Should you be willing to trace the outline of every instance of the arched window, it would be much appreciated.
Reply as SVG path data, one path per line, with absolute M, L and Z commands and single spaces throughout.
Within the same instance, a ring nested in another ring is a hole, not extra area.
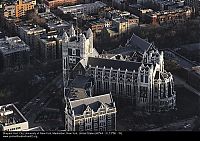
M 145 76 L 141 75 L 141 82 L 143 82 L 143 77 Z
M 149 76 L 145 75 L 145 83 L 148 83 L 148 77 Z

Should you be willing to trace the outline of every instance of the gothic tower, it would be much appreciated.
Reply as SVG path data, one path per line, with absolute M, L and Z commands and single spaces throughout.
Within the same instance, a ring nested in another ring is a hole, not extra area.
M 63 66 L 63 77 L 64 85 L 65 89 L 69 84 L 70 78 L 70 72 L 76 65 L 81 59 L 89 57 L 89 56 L 92 57 L 94 56 L 96 52 L 94 48 L 93 47 L 93 34 L 91 29 L 89 29 L 83 33 L 80 33 L 78 34 L 72 25 L 68 33 L 64 32 L 62 39 L 62 48 Z

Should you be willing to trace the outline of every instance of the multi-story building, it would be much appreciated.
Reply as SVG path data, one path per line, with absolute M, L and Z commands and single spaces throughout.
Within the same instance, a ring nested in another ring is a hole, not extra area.
M 126 32 L 132 28 L 133 27 L 138 26 L 139 22 L 139 17 L 138 17 L 134 15 L 130 15 L 128 16 L 121 18 L 123 17 L 121 17 L 113 19 L 113 23 L 112 21 L 114 27 L 116 27 L 118 32 L 119 32 L 119 34 Z
M 30 10 L 34 9 L 34 8 L 36 5 L 36 0 L 17 0 L 17 1 L 11 4 L 5 5 L 3 9 L 4 9 L 4 16 L 7 17 L 17 17 L 15 18 L 21 17 L 27 14 L 25 13 Z
M 66 14 L 71 13 L 71 14 L 75 13 L 74 14 L 78 13 L 91 14 L 97 14 L 100 9 L 105 7 L 108 6 L 104 3 L 99 1 L 95 1 L 97 2 L 85 4 L 81 4 L 72 6 L 59 6 L 58 9 L 61 13 Z
M 112 0 L 112 6 L 122 10 L 125 10 L 125 8 L 127 0 Z
M 61 46 L 62 44 L 62 40 L 57 34 L 57 32 L 53 32 L 51 33 L 43 34 L 39 36 L 36 37 L 36 41 L 35 44 L 36 46 L 35 49 L 36 54 L 37 52 L 36 59 L 37 57 L 40 61 L 45 62 L 53 61 L 57 59 L 61 59 L 62 57 L 62 50 Z
M 47 31 L 56 30 L 57 30 L 58 34 L 62 34 L 63 32 L 63 30 L 68 30 L 70 26 L 71 25 L 67 22 L 61 19 L 57 16 L 51 12 L 46 12 L 42 13 L 39 13 L 38 16 L 46 21 L 44 24 L 44 26 Z
M 107 94 L 103 95 L 91 97 L 90 97 L 77 100 L 72 100 L 68 99 L 66 106 L 65 113 L 65 121 L 66 125 L 65 126 L 67 131 L 116 131 L 116 107 L 111 94 Z
M 100 19 L 98 20 L 97 19 L 93 20 L 87 21 L 86 27 L 87 25 L 93 32 L 94 34 L 95 32 L 95 36 L 96 35 L 100 34 L 104 27 L 111 27 L 112 25 L 112 21 L 108 19 Z
M 178 22 L 183 22 L 188 19 L 191 18 L 192 12 L 192 8 L 187 6 L 184 6 L 186 7 L 176 9 L 160 11 L 156 12 L 148 13 L 146 13 L 145 20 L 147 23 L 158 24 L 163 24 L 175 22 L 180 23 Z
M 16 9 L 15 10 L 15 5 L 9 5 L 9 4 L 5 6 L 4 9 L 4 16 L 7 17 L 15 17 Z
M 93 97 L 94 91 L 94 85 L 92 77 L 83 76 L 81 71 L 73 76 L 73 69 L 76 64 L 82 59 L 86 58 L 89 56 L 97 57 L 99 55 L 97 51 L 93 48 L 93 34 L 90 28 L 84 33 L 77 34 L 75 30 L 72 25 L 67 35 L 66 31 L 63 35 L 63 43 L 62 47 L 63 57 L 63 71 L 64 91 L 64 95 L 66 103 L 65 114 L 65 127 L 67 131 L 112 131 L 116 130 L 116 109 L 115 104 L 112 98 L 111 94 L 106 94 L 98 96 Z
M 185 0 L 185 4 L 193 8 L 194 13 L 199 14 L 200 16 L 200 1 L 198 0 Z
M 35 45 L 34 45 L 36 38 L 36 36 L 46 33 L 46 29 L 43 28 L 37 25 L 30 23 L 24 23 L 18 27 L 18 32 L 19 30 L 18 34 L 19 36 L 24 42 L 30 46 L 31 50 L 34 50 Z
M 127 11 L 123 11 L 110 8 L 105 8 L 107 9 L 103 9 L 101 13 L 99 13 L 99 15 L 109 19 L 111 19 L 109 20 L 121 17 L 126 17 L 131 15 L 131 13 Z
M 55 8 L 62 5 L 67 4 L 71 5 L 72 4 L 76 4 L 80 2 L 80 0 L 44 0 L 44 3 L 50 8 Z
M 112 20 L 112 26 L 108 27 L 106 27 L 102 30 L 101 34 L 101 38 L 102 40 L 107 39 L 113 39 L 118 40 L 118 37 L 123 37 L 120 35 L 125 34 L 126 34 L 130 32 L 134 27 L 138 26 L 139 22 L 139 17 L 138 17 L 134 15 L 130 15 L 126 16 L 113 19 Z
M 150 13 L 151 12 L 152 14 L 153 10 L 152 9 L 146 8 L 139 4 L 132 4 L 128 6 L 128 11 L 129 11 L 139 17 L 142 22 L 144 17 L 144 16 L 146 13 Z
M 26 66 L 29 65 L 30 61 L 30 47 L 23 42 L 20 38 L 16 36 L 17 37 L 7 37 L 0 39 L 0 60 L 2 70 L 0 71 L 12 71 L 10 70 L 18 71 L 22 69 Z
M 159 10 L 163 11 L 164 10 L 170 10 L 179 8 L 184 7 L 184 5 L 185 1 L 183 0 L 179 0 L 181 1 L 156 1 L 155 4 L 157 4 L 159 6 Z
M 44 131 L 42 127 L 41 126 L 37 127 L 29 128 L 29 124 L 26 118 L 25 118 L 14 104 L 8 104 L 0 106 L 0 131 Z
M 0 126 L 1 126 L 3 131 L 22 131 L 27 130 L 29 129 L 29 125 L 27 120 L 20 112 L 15 106 L 14 104 L 6 104 L 8 105 L 4 105 L 0 106 Z
M 69 74 L 68 74 L 70 70 L 68 69 L 72 69 L 81 59 L 86 58 L 86 56 L 98 56 L 98 54 L 95 48 L 93 48 L 93 34 L 90 28 L 84 33 L 77 33 L 77 32 L 72 25 L 70 29 L 68 35 L 65 31 L 62 38 L 63 42 L 62 43 L 62 48 L 63 66 L 63 78 L 65 86 L 69 85 L 68 84 L 69 76 Z
M 16 14 L 15 12 L 16 16 L 15 14 L 16 17 L 20 17 L 25 15 L 27 11 L 34 9 L 34 8 L 36 4 L 36 0 L 28 0 L 22 1 L 24 0 L 18 0 L 16 4 L 15 3 L 16 9 Z
M 164 70 L 164 63 L 163 52 L 159 52 L 154 45 L 149 43 L 133 34 L 132 38 L 128 41 L 131 42 L 134 40 L 135 45 L 138 45 L 146 48 L 142 55 L 136 55 L 132 56 L 123 53 L 124 59 L 120 59 L 121 57 L 104 58 L 100 57 L 88 57 L 84 58 L 74 67 L 73 72 L 73 77 L 75 73 L 76 74 L 88 76 L 94 79 L 94 88 L 95 94 L 103 94 L 111 92 L 114 97 L 126 98 L 126 99 L 131 101 L 134 105 L 135 102 L 137 108 L 150 112 L 154 111 L 158 112 L 163 111 L 167 111 L 175 108 L 176 104 L 176 93 L 174 90 L 174 82 L 172 74 Z M 134 58 L 138 56 L 140 58 Z

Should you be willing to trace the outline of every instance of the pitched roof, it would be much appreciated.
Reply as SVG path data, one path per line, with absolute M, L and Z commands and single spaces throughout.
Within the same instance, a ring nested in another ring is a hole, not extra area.
M 157 50 L 153 44 L 150 44 L 150 45 L 147 50 L 146 52 L 148 52 L 152 51 L 152 50 L 156 52 Z
M 74 109 L 74 113 L 75 115 L 79 115 L 83 114 L 83 113 L 86 109 L 88 105 L 93 111 L 97 111 L 99 107 L 100 107 L 102 103 L 106 105 L 110 105 L 114 107 L 112 99 L 112 95 L 110 94 L 105 94 L 103 95 L 91 97 L 86 98 L 78 100 L 70 101 L 72 109 L 73 111 Z
M 144 39 L 141 38 L 133 33 L 133 34 L 129 40 L 127 40 L 127 42 L 125 46 L 126 47 L 120 47 L 113 50 L 109 51 L 109 53 L 118 54 L 120 53 L 121 54 L 125 55 L 131 52 L 136 51 L 141 51 L 142 53 L 146 50 L 148 49 L 151 44 L 152 43 L 150 43 Z
M 144 52 L 144 51 L 148 49 L 151 44 L 152 43 L 150 43 L 143 39 L 133 33 L 132 37 L 129 39 L 126 45 L 127 46 L 135 47 L 139 49 Z
M 90 66 L 95 67 L 97 66 L 103 68 L 105 66 L 106 68 L 110 68 L 112 67 L 114 69 L 118 69 L 120 68 L 122 70 L 126 70 L 126 69 L 130 71 L 137 70 L 139 70 L 137 69 L 141 66 L 141 62 L 124 61 L 118 60 L 109 59 L 103 58 L 99 58 L 89 57 L 88 59 L 87 66 L 92 65 Z
M 75 111 L 74 112 L 75 115 L 79 115 L 84 114 L 82 113 L 86 110 L 87 106 L 84 104 L 80 104 L 82 105 L 78 105 L 77 107 L 71 108 Z

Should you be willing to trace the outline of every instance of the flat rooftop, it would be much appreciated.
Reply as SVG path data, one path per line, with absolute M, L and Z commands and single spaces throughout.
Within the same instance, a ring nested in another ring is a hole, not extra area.
M 29 23 L 23 23 L 25 24 L 21 25 L 21 27 L 23 30 L 29 32 L 27 31 L 37 32 L 41 31 L 45 31 L 47 30 L 35 24 Z
M 178 13 L 187 12 L 188 12 L 190 9 L 192 13 L 192 11 L 191 7 L 186 6 L 182 8 L 181 8 L 166 10 L 154 12 L 151 12 L 148 14 L 152 16 L 157 15 L 161 15 L 174 14 Z
M 15 106 L 14 104 L 6 104 L 8 105 L 4 105 L 0 106 L 0 124 L 4 125 L 2 126 L 7 126 L 20 123 L 27 122 L 26 118 L 25 118 Z
M 89 77 L 84 76 L 80 75 L 81 76 L 77 76 L 70 84 L 70 90 L 68 94 L 67 93 L 67 97 L 71 98 L 72 101 L 72 99 L 74 100 L 86 98 L 90 95 L 87 94 L 85 89 L 89 87 L 90 87 L 91 83 L 92 83 L 92 79 Z
M 71 100 L 75 100 L 87 98 L 88 96 L 85 90 L 86 89 L 80 88 L 71 88 L 70 90 L 70 94 L 68 96 Z
M 7 37 L 0 39 L 0 50 L 4 55 L 16 52 L 23 51 L 30 51 L 30 47 L 29 46 L 25 44 L 25 42 L 21 40 L 18 36 L 14 36 L 16 37 Z
M 61 28 L 68 27 L 71 25 L 69 23 L 61 19 L 52 13 L 50 12 L 46 12 L 42 13 L 39 13 L 39 16 L 44 19 L 46 20 L 46 25 L 50 28 L 56 28 L 60 27 Z
M 83 4 L 76 5 L 70 6 L 58 6 L 58 9 L 62 11 L 62 12 L 66 14 L 68 12 L 74 12 L 79 9 L 82 9 L 90 7 L 94 7 L 98 8 L 96 7 L 101 8 L 107 6 L 105 3 L 98 1 L 97 1 L 93 3 Z

